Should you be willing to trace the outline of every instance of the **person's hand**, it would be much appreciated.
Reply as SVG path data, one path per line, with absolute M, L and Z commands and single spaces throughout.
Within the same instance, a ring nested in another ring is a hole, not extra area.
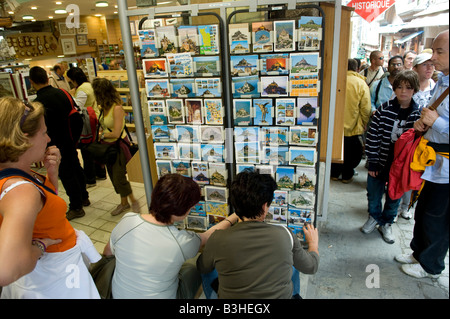
M 58 172 L 59 165 L 61 161 L 61 155 L 59 149 L 55 146 L 49 146 L 46 150 L 43 162 L 48 174 L 55 173 L 57 174 Z
M 33 240 L 36 240 L 42 242 L 46 247 L 47 250 L 49 246 L 61 243 L 62 241 L 61 239 L 57 239 L 43 238 L 33 238 Z
M 318 230 L 311 224 L 306 224 L 303 228 L 304 236 L 305 234 L 305 239 L 308 244 L 309 248 L 307 249 L 310 251 L 314 251 L 318 253 L 318 241 L 319 243 Z
M 376 178 L 378 176 L 379 172 L 377 171 L 368 171 L 368 174 L 372 177 Z
M 427 108 L 424 108 L 422 111 L 421 115 L 421 119 L 424 125 L 431 127 L 439 116 L 439 115 L 436 110 L 431 110 Z
M 425 124 L 423 123 L 422 119 L 420 119 L 415 122 L 414 123 L 413 127 L 416 132 L 425 132 L 427 128 Z

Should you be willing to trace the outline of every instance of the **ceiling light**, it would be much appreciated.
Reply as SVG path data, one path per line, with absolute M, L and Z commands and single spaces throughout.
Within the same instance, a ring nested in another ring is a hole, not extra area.
M 99 14 L 95 14 L 96 17 L 101 17 L 103 15 Z
M 57 0 L 56 5 L 61 5 L 63 3 L 59 1 L 58 2 Z
M 65 57 L 63 56 L 65 55 L 59 55 L 56 57 L 61 58 Z
M 8 14 L 13 15 L 15 13 L 12 11 L 8 11 Z
M 32 20 L 35 18 L 33 16 L 29 15 L 26 15 L 22 16 L 22 19 L 25 20 Z
M 65 14 L 68 12 L 66 10 L 62 9 L 57 9 L 59 10 L 55 10 L 55 14 Z
M 32 10 L 37 10 L 37 7 L 36 6 L 32 6 L 31 9 Z
M 97 1 L 95 5 L 97 7 L 108 7 L 109 5 L 107 1 Z
M 49 19 L 53 19 L 53 16 L 48 16 Z

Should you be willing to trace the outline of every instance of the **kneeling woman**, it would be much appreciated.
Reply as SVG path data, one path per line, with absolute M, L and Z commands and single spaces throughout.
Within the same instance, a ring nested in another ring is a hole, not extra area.
M 112 232 L 110 240 L 104 251 L 105 255 L 116 255 L 116 266 L 112 283 L 112 292 L 113 298 L 141 298 L 192 299 L 201 284 L 201 278 L 194 263 L 185 262 L 189 259 L 195 257 L 201 247 L 205 244 L 212 233 L 218 229 L 227 229 L 239 219 L 233 214 L 223 221 L 203 233 L 198 233 L 177 229 L 173 224 L 184 219 L 188 214 L 190 210 L 200 199 L 200 189 L 197 183 L 190 178 L 184 177 L 178 174 L 168 174 L 159 179 L 153 191 L 150 206 L 150 213 L 145 214 L 127 213 Z

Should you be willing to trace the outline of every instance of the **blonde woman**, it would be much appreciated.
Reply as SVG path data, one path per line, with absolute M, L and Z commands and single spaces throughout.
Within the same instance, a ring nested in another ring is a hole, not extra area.
M 97 103 L 100 109 L 99 121 L 101 126 L 99 136 L 102 141 L 108 143 L 115 143 L 120 139 L 127 139 L 124 129 L 125 125 L 125 113 L 122 107 L 120 97 L 117 91 L 110 81 L 104 78 L 95 78 L 92 83 Z M 120 141 L 120 146 L 117 158 L 114 164 L 107 164 L 107 171 L 113 185 L 116 193 L 120 195 L 121 202 L 111 213 L 112 216 L 118 215 L 125 211 L 130 209 L 129 197 L 131 204 L 131 210 L 136 213 L 140 213 L 140 206 L 132 192 L 131 186 L 126 176 L 126 164 L 131 156 L 127 147 Z

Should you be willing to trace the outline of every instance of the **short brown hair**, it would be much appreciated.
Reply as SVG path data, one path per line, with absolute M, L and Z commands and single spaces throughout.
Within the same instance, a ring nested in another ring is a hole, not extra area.
M 150 207 L 150 213 L 154 216 L 157 221 L 167 224 L 171 224 L 172 216 L 182 216 L 186 214 L 190 208 L 199 202 L 201 194 L 198 184 L 190 178 L 177 174 L 166 174 L 158 180 L 152 193 Z
M 40 127 L 40 120 L 43 115 L 44 117 L 44 109 L 41 103 L 37 102 L 31 103 L 32 108 L 26 116 L 25 114 L 25 104 L 19 99 L 12 97 L 4 97 L 0 99 L 0 163 L 11 162 L 17 162 L 20 156 L 28 150 L 32 146 L 29 142 L 29 137 L 32 137 L 36 134 Z
M 406 83 L 410 85 L 414 90 L 414 93 L 417 93 L 419 91 L 420 87 L 418 75 L 415 71 L 411 70 L 401 70 L 395 77 L 392 86 L 394 91 L 399 87 L 401 83 Z

